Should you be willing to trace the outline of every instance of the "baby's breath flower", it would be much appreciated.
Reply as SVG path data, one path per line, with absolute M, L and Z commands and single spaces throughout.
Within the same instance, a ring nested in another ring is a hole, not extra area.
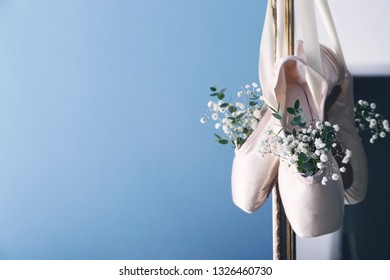
M 321 138 L 316 138 L 315 141 L 315 145 L 316 149 L 321 149 L 325 147 L 326 145 L 327 144 L 323 143 Z
M 253 81 L 252 86 L 255 88 L 259 87 L 258 86 L 258 84 L 254 82 Z
M 386 137 L 386 133 L 384 132 L 380 132 L 379 136 L 382 138 L 385 138 Z
M 342 159 L 342 163 L 345 164 L 347 164 L 349 162 L 350 158 L 351 157 L 346 156 Z
M 325 154 L 321 154 L 320 159 L 322 162 L 327 162 L 328 160 L 328 156 Z
M 242 97 L 243 93 L 243 91 L 239 91 L 238 93 L 237 91 L 237 96 L 240 97 Z
M 317 121 L 316 124 L 316 128 L 320 130 L 323 129 L 323 124 L 321 122 Z
M 205 117 L 202 117 L 200 120 L 201 123 L 204 124 L 206 123 L 206 121 Z
M 322 185 L 326 185 L 328 181 L 328 178 L 324 176 L 322 179 L 321 183 Z
M 343 173 L 347 172 L 346 171 L 346 168 L 344 166 L 340 168 L 340 172 Z
M 333 175 L 332 173 L 332 177 L 331 175 L 332 180 L 337 181 L 339 179 L 339 175 L 335 173 Z
M 221 123 L 216 123 L 215 125 L 215 129 L 219 129 L 221 127 Z
M 260 110 L 257 109 L 253 111 L 253 114 L 255 118 L 260 119 L 261 115 L 261 114 Z
M 218 114 L 217 113 L 213 113 L 212 116 L 213 121 L 214 120 L 218 120 Z
M 334 126 L 333 124 L 333 128 L 337 133 L 340 129 L 339 125 L 335 124 Z
M 250 85 L 248 84 L 244 86 L 246 87 L 244 88 L 249 89 L 250 87 Z
M 371 103 L 370 105 L 371 109 L 376 109 L 376 104 L 375 103 Z
M 261 92 L 261 88 L 259 86 L 257 89 L 256 87 L 256 92 L 259 92 L 257 93 Z

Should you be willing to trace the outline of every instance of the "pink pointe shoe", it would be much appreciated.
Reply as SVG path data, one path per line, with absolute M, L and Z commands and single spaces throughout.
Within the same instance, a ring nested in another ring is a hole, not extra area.
M 343 185 L 341 179 L 337 180 L 331 180 L 324 186 L 321 181 L 325 174 L 332 173 L 336 173 L 340 177 L 338 169 L 329 170 L 330 167 L 325 167 L 312 176 L 305 176 L 299 172 L 294 165 L 290 165 L 285 161 L 281 161 L 279 168 L 279 185 L 281 198 L 286 214 L 291 225 L 297 235 L 301 237 L 311 237 L 318 236 L 333 232 L 337 230 L 341 227 L 343 220 L 344 207 L 343 198 L 344 194 Z M 289 107 L 293 107 L 296 100 L 299 100 L 304 114 L 308 122 L 324 121 L 324 110 L 326 97 L 330 94 L 328 84 L 323 78 L 296 56 L 289 56 L 278 61 L 276 65 L 275 86 L 275 95 L 276 99 L 279 104 L 284 116 L 288 115 L 285 110 Z M 323 98 L 320 106 L 320 110 L 318 110 L 307 80 L 307 75 L 309 71 L 315 78 L 318 82 L 317 84 Z M 332 166 L 338 166 L 330 151 L 328 151 L 327 156 Z M 284 136 L 284 130 L 280 132 Z M 288 123 L 285 118 L 284 123 Z
M 235 156 L 233 161 L 231 182 L 232 184 L 232 192 L 233 202 L 240 208 L 247 213 L 251 213 L 259 209 L 264 203 L 268 197 L 277 179 L 279 163 L 279 159 L 270 155 L 263 157 L 262 158 L 258 152 L 258 144 L 267 136 L 266 132 L 274 125 L 275 121 L 271 114 L 270 110 L 267 108 L 263 110 L 263 117 L 257 127 L 240 148 L 235 150 Z

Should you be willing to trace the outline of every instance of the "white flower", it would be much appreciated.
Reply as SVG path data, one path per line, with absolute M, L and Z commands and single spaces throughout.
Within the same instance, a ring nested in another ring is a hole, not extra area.
M 345 173 L 346 172 L 346 168 L 345 167 L 341 167 L 340 170 L 340 172 Z
M 328 158 L 326 154 L 321 154 L 320 159 L 322 162 L 327 162 L 328 160 Z
M 371 119 L 370 122 L 370 127 L 373 126 L 377 125 L 377 123 L 376 119 Z
M 346 149 L 345 153 L 347 157 L 351 157 L 352 155 L 352 151 L 351 151 L 347 149 Z
M 249 90 L 247 90 L 246 93 L 247 95 L 251 95 L 253 93 Z
M 341 129 L 340 128 L 338 124 L 334 124 L 336 125 L 333 125 L 333 129 L 337 132 Z
M 236 103 L 236 107 L 241 108 L 239 109 L 244 110 L 245 106 L 243 103 L 237 102 Z
M 217 120 L 218 118 L 218 114 L 217 113 L 213 113 L 212 116 L 212 117 L 213 120 Z
M 324 176 L 322 179 L 321 183 L 322 185 L 326 185 L 328 181 L 328 178 Z
M 240 97 L 243 95 L 243 91 L 239 91 L 238 93 L 237 91 L 237 96 Z
M 388 120 L 383 120 L 383 126 L 385 127 L 389 127 L 389 123 Z
M 319 156 L 321 155 L 321 151 L 320 150 L 316 150 L 315 153 L 318 157 Z
M 359 105 L 363 106 L 364 103 L 363 100 L 359 100 L 358 103 Z
M 349 162 L 350 158 L 351 157 L 345 156 L 342 161 L 343 164 L 347 164 Z
M 371 103 L 370 105 L 371 109 L 376 109 L 376 104 L 375 103 Z
M 205 117 L 202 117 L 200 120 L 201 123 L 204 124 L 206 123 L 206 121 Z
M 315 165 L 320 169 L 324 168 L 324 165 L 320 162 L 319 162 Z
M 210 100 L 207 104 L 207 105 L 210 109 L 213 104 L 212 100 L 211 102 Z
M 242 134 L 244 133 L 240 134 L 240 137 L 245 140 L 247 138 L 246 134 Z
M 333 179 L 331 180 L 337 181 L 339 179 L 339 175 L 334 173 L 335 174 L 332 174 L 331 178 Z
M 221 113 L 225 113 L 226 112 L 226 108 L 220 108 L 219 112 Z
M 323 124 L 321 122 L 317 121 L 316 124 L 316 128 L 320 130 L 323 129 Z
M 337 143 L 333 143 L 332 146 L 334 149 L 337 145 Z
M 326 146 L 325 142 L 324 144 L 320 138 L 316 138 L 315 141 L 316 150 L 317 149 L 321 149 L 325 147 Z
M 259 86 L 257 89 L 256 87 L 256 92 L 259 92 L 257 93 L 261 92 L 261 88 Z
M 378 138 L 378 133 L 377 133 L 373 135 L 372 136 L 373 140 L 379 139 Z
M 371 137 L 369 141 L 371 144 L 375 144 L 374 143 L 375 140 L 372 138 Z
M 257 109 L 253 111 L 253 114 L 255 118 L 260 119 L 261 115 L 261 114 L 260 110 Z
M 215 129 L 219 129 L 221 127 L 221 123 L 216 123 L 215 125 Z
M 384 132 L 382 132 L 378 135 L 382 138 L 385 138 L 386 137 L 386 133 Z
M 258 86 L 258 84 L 254 82 L 253 81 L 252 86 L 255 88 L 259 87 Z
M 248 84 L 244 86 L 246 87 L 244 88 L 249 89 L 250 87 L 250 85 Z
M 326 126 L 330 127 L 331 125 L 332 124 L 328 121 L 325 121 L 325 126 Z
M 310 140 L 309 136 L 305 135 L 302 137 L 302 141 L 307 142 Z

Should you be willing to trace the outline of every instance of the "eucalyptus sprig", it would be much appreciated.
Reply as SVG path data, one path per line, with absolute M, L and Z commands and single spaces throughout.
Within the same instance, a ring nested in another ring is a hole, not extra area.
M 217 130 L 222 129 L 224 135 L 222 136 L 218 133 L 214 133 L 217 142 L 221 144 L 228 144 L 229 142 L 233 144 L 235 148 L 240 148 L 249 136 L 257 126 L 262 117 L 262 111 L 264 104 L 262 99 L 261 90 L 256 83 L 252 83 L 252 87 L 248 84 L 240 91 L 237 93 L 237 97 L 242 102 L 233 102 L 231 97 L 229 101 L 225 101 L 226 95 L 225 96 L 226 88 L 219 89 L 215 86 L 210 87 L 211 92 L 210 96 L 217 99 L 216 102 L 210 100 L 207 104 L 212 116 L 205 115 L 200 121 L 204 124 L 210 117 L 215 123 L 215 129 Z

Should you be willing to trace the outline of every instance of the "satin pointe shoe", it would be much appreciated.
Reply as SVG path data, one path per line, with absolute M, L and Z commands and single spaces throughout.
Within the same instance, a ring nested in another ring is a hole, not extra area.
M 301 237 L 314 237 L 330 233 L 338 230 L 341 226 L 343 221 L 344 205 L 343 200 L 344 194 L 343 185 L 341 179 L 335 181 L 330 179 L 325 187 L 321 182 L 324 174 L 335 173 L 340 177 L 339 169 L 328 170 L 329 167 L 322 169 L 312 176 L 306 177 L 298 171 L 294 165 L 290 165 L 285 161 L 281 161 L 279 168 L 279 185 L 281 198 L 286 214 L 291 225 L 297 235 Z M 326 98 L 330 93 L 328 82 L 296 56 L 291 56 L 279 60 L 276 65 L 275 86 L 275 96 L 277 101 L 280 105 L 281 111 L 285 112 L 287 107 L 293 107 L 294 101 L 299 100 L 304 114 L 308 122 L 312 121 L 324 121 L 324 110 Z M 320 110 L 318 110 L 307 80 L 308 71 L 318 81 L 316 89 L 321 92 L 323 97 L 320 106 Z M 329 150 L 327 156 L 332 166 L 337 166 L 336 161 Z M 285 118 L 284 123 L 288 123 Z M 280 133 L 284 134 L 283 129 Z
M 347 168 L 347 172 L 341 174 L 343 179 L 344 187 L 344 204 L 356 204 L 364 199 L 367 191 L 368 179 L 368 172 L 366 156 L 361 139 L 356 129 L 355 123 L 354 112 L 353 80 L 351 75 L 346 68 L 342 58 L 329 48 L 325 46 L 321 45 L 321 56 L 323 71 L 323 76 L 331 88 L 328 98 L 325 105 L 325 119 L 333 123 L 337 123 L 340 127 L 338 134 L 339 143 L 343 147 L 347 148 L 352 151 L 352 156 Z M 298 42 L 296 54 L 305 62 L 305 55 L 302 42 Z
M 235 155 L 233 160 L 231 181 L 233 202 L 241 209 L 247 213 L 251 213 L 259 209 L 264 203 L 268 197 L 277 179 L 279 163 L 279 159 L 270 155 L 263 157 L 258 153 L 258 144 L 267 136 L 266 132 L 274 126 L 275 121 L 269 108 L 265 108 L 263 112 L 263 116 L 256 128 L 241 147 L 235 150 Z

